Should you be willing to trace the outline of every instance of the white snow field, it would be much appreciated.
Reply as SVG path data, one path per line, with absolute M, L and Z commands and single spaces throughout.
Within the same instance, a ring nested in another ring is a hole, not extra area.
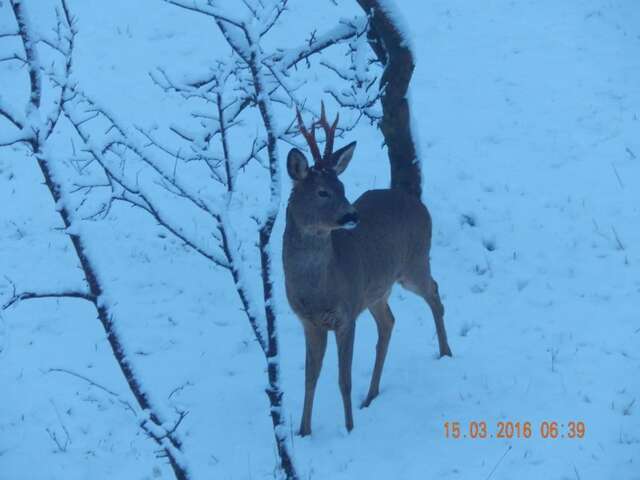
M 417 59 L 410 97 L 424 175 L 424 199 L 434 219 L 432 267 L 440 286 L 453 358 L 438 359 L 433 319 L 423 300 L 397 287 L 389 302 L 397 320 L 382 380 L 381 394 L 368 409 L 355 410 L 355 429 L 349 434 L 344 428 L 333 336 L 330 342 L 316 394 L 311 437 L 295 436 L 302 408 L 304 377 L 304 335 L 284 296 L 280 262 L 275 265 L 284 399 L 296 466 L 302 479 L 510 479 L 640 480 L 640 3 L 634 0 L 536 1 L 396 0 Z M 193 479 L 260 479 L 276 477 L 277 458 L 265 390 L 264 361 L 227 272 L 215 269 L 139 211 L 117 205 L 105 220 L 83 223 L 83 231 L 99 266 L 128 355 L 155 406 L 172 419 L 177 407 L 190 412 L 179 427 L 184 459 Z M 26 300 L 0 313 L 0 480 L 174 479 L 166 459 L 156 457 L 157 446 L 137 427 L 135 419 L 112 394 L 60 369 L 72 371 L 132 401 L 92 306 L 78 299 Z M 159 65 L 176 72 L 196 71 L 227 49 L 211 20 L 157 1 L 69 1 L 79 24 L 74 70 L 84 89 L 130 123 L 148 126 L 180 121 L 182 103 L 153 85 L 147 73 Z M 21 147 L 0 148 L 0 305 L 12 295 L 12 282 L 21 291 L 82 285 L 81 271 L 34 159 Z M 363 122 L 344 141 L 358 140 L 355 158 L 343 178 L 349 199 L 388 184 L 388 163 L 379 131 Z M 322 32 L 344 17 L 362 13 L 354 1 L 310 2 L 296 0 L 276 28 L 275 41 L 284 45 L 316 26 Z M 365 396 L 373 364 L 377 329 L 367 312 L 358 321 L 353 371 L 353 398 L 357 406 Z M 0 62 L 0 93 L 6 101 L 23 102 L 28 82 L 19 64 Z M 469 421 L 486 422 L 491 438 L 446 438 L 444 422 L 460 422 L 464 435 Z M 496 438 L 499 422 L 532 422 L 532 438 Z M 291 183 L 286 179 L 274 247 L 279 260 L 286 199 Z M 538 425 L 544 421 L 559 423 L 558 439 L 542 438 Z M 570 421 L 585 423 L 585 438 L 568 438 Z M 13 26 L 7 1 L 0 3 L 0 28 Z M 45 0 L 33 0 L 35 22 L 47 11 Z M 55 144 L 69 148 L 68 130 L 55 133 Z M 282 162 L 290 147 L 280 144 Z

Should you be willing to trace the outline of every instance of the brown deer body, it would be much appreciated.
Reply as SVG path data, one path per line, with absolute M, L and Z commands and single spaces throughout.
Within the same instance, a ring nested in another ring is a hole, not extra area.
M 314 136 L 305 129 L 298 114 L 300 127 L 310 146 L 316 164 L 310 168 L 302 152 L 293 148 L 288 155 L 287 167 L 294 184 L 287 209 L 286 224 L 283 242 L 283 259 L 287 297 L 292 308 L 303 324 L 306 342 L 305 395 L 300 434 L 304 436 L 311 433 L 311 418 L 314 394 L 326 347 L 328 331 L 333 330 L 336 336 L 339 366 L 339 384 L 343 400 L 346 428 L 350 431 L 353 427 L 351 399 L 351 371 L 356 319 L 364 309 L 369 309 L 377 324 L 378 334 L 375 363 L 368 395 L 361 406 L 366 407 L 378 395 L 380 379 L 394 322 L 394 318 L 387 301 L 394 283 L 398 282 L 407 289 L 423 297 L 430 307 L 434 318 L 441 356 L 451 354 L 447 341 L 443 318 L 444 310 L 439 297 L 437 284 L 430 275 L 429 256 L 432 226 L 429 213 L 418 197 L 401 190 L 391 189 L 366 191 L 352 206 L 344 196 L 344 187 L 337 177 L 347 167 L 355 148 L 355 142 L 332 153 L 333 136 L 338 120 L 331 126 L 327 124 L 323 108 L 319 124 L 326 129 L 325 155 L 321 158 Z

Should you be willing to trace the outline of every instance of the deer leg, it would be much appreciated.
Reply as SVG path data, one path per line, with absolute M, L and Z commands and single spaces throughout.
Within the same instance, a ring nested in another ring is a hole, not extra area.
M 402 279 L 401 284 L 407 289 L 419 295 L 426 301 L 430 308 L 434 319 L 439 346 L 440 357 L 447 356 L 453 356 L 448 343 L 446 331 L 444 323 L 444 307 L 441 301 L 438 290 L 438 285 L 431 275 L 428 267 L 425 269 L 421 268 L 420 271 L 408 278 Z
M 437 336 L 439 345 L 440 357 L 445 356 L 451 357 L 452 353 L 448 343 L 446 331 L 444 323 L 444 307 L 440 299 L 437 282 L 429 275 L 428 285 L 424 297 L 432 312 L 434 318 Z
M 317 382 L 320 372 L 327 343 L 327 330 L 310 325 L 305 325 L 306 354 L 305 369 L 305 388 L 304 405 L 299 434 L 305 436 L 311 434 L 311 420 L 314 397 Z
M 352 376 L 352 363 L 354 342 L 355 326 L 355 321 L 347 321 L 345 325 L 339 326 L 335 333 L 338 353 L 339 371 L 339 385 L 343 401 L 345 418 L 345 423 L 346 429 L 350 432 L 353 428 L 353 419 L 351 398 Z
M 375 304 L 369 309 L 376 322 L 378 333 L 378 340 L 376 348 L 376 357 L 369 390 L 366 398 L 361 405 L 361 409 L 369 406 L 372 400 L 378 395 L 381 376 L 395 319 L 389 307 L 386 298 Z

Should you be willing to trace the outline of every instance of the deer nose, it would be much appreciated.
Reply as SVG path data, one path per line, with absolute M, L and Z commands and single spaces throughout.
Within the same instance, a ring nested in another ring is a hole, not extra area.
M 351 229 L 356 227 L 359 221 L 359 217 L 358 212 L 354 211 L 348 213 L 343 216 L 338 220 L 338 224 L 343 228 L 347 229 Z

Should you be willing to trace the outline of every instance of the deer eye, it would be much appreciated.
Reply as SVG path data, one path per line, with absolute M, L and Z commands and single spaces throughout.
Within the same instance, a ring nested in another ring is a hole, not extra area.
M 325 190 L 318 190 L 317 195 L 323 198 L 325 198 L 329 197 L 329 192 Z

